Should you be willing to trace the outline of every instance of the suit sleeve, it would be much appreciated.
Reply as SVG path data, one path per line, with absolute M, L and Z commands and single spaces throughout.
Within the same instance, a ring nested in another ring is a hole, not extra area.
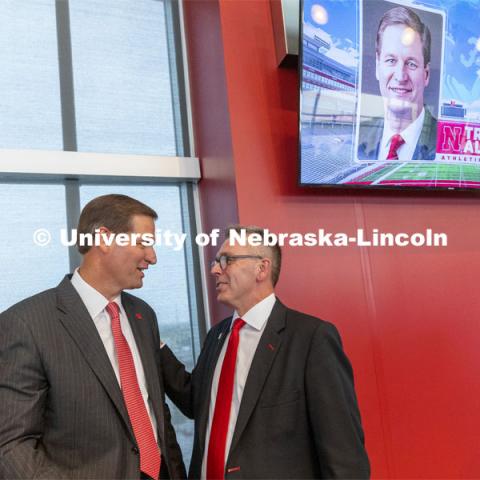
M 176 406 L 181 410 L 183 414 L 189 418 L 194 418 L 192 375 L 186 371 L 185 365 L 179 361 L 167 345 L 164 345 L 161 349 L 161 357 L 163 380 L 166 393 Z
M 181 363 L 166 344 L 161 349 L 162 374 L 166 393 L 176 406 L 189 418 L 195 418 L 202 401 L 201 392 L 204 380 L 207 376 L 206 367 L 206 360 L 219 331 L 216 325 L 209 331 L 204 342 L 203 346 L 193 371 L 190 373 L 186 370 L 185 365 Z
M 353 478 L 358 479 L 369 478 L 370 474 L 369 460 L 364 445 L 364 437 L 354 388 L 352 368 L 343 350 L 340 337 L 335 327 L 328 323 L 322 322 L 316 330 L 311 342 L 305 374 L 305 381 L 309 416 L 314 438 L 315 445 L 322 471 L 322 478 Z
M 0 478 L 16 479 L 39 478 L 68 478 L 68 473 L 50 461 L 46 455 L 42 442 L 44 426 L 43 420 L 48 392 L 48 382 L 42 367 L 42 361 L 31 332 L 22 320 L 7 311 L 0 315 L 0 471 Z
M 169 464 L 169 468 L 168 477 L 171 479 L 184 479 L 187 477 L 183 460 L 182 452 L 177 439 L 175 430 L 172 423 L 171 414 L 169 407 L 165 400 L 165 396 L 162 392 L 164 417 L 165 439 L 165 443 L 168 450 Z M 159 370 L 161 373 L 160 346 L 160 335 L 156 316 L 153 310 L 149 306 L 149 310 L 153 320 L 152 323 L 152 331 L 156 348 L 156 357 Z M 160 477 L 164 478 L 162 471 Z M 160 379 L 160 383 L 162 386 L 162 379 Z
M 166 439 L 167 447 L 170 453 L 170 462 L 172 471 L 168 472 L 171 479 L 184 479 L 187 477 L 180 447 L 179 447 L 175 431 L 172 424 L 170 410 L 166 401 L 164 404 L 165 419 Z

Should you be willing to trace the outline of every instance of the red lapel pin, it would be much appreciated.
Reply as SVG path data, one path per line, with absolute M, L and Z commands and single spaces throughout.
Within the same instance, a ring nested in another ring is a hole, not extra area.
M 140 313 L 136 313 L 135 316 L 136 319 L 141 319 L 139 320 L 143 319 L 142 315 Z
M 233 472 L 240 471 L 240 466 L 236 466 L 238 467 L 232 467 L 227 469 L 227 473 L 231 473 Z
M 267 346 L 270 350 L 274 351 L 275 348 L 274 347 L 270 342 Z

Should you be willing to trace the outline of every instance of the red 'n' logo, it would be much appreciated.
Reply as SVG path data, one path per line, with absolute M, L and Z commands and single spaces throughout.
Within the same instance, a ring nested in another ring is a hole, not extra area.
M 458 126 L 443 125 L 443 141 L 441 149 L 445 152 L 450 152 L 452 151 L 458 153 L 461 151 L 461 142 L 463 139 L 463 131 L 462 127 Z

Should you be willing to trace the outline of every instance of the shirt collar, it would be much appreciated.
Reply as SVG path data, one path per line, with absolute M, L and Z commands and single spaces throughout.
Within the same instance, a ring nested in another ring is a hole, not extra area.
M 423 107 L 420 114 L 407 128 L 403 130 L 400 134 L 407 145 L 410 144 L 416 145 L 422 129 L 425 115 L 425 108 Z M 384 122 L 384 131 L 382 140 L 382 144 L 384 148 L 390 145 L 391 137 L 396 134 L 389 126 L 388 122 Z
M 81 298 L 87 309 L 92 319 L 96 318 L 106 307 L 109 302 L 104 296 L 82 278 L 78 268 L 74 272 L 71 281 L 72 284 Z M 113 301 L 119 305 L 121 313 L 123 311 L 120 294 Z
M 263 329 L 270 315 L 276 301 L 275 293 L 272 293 L 256 304 L 241 317 L 248 325 L 255 329 L 259 331 Z M 235 310 L 233 315 L 232 320 L 230 327 L 231 328 L 235 320 L 240 317 L 237 311 Z

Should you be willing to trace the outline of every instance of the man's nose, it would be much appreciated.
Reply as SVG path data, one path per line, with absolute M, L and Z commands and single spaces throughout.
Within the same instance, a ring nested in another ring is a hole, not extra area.
M 220 263 L 215 261 L 211 267 L 210 273 L 214 276 L 218 276 L 221 275 L 222 271 L 220 267 Z
M 147 247 L 145 253 L 145 259 L 149 264 L 153 265 L 157 263 L 157 259 L 155 251 L 153 247 L 154 246 L 150 247 Z
M 406 81 L 408 78 L 407 71 L 406 73 L 407 66 L 403 63 L 399 61 L 396 65 L 395 68 L 394 74 L 395 76 L 395 80 L 402 82 L 402 81 Z

